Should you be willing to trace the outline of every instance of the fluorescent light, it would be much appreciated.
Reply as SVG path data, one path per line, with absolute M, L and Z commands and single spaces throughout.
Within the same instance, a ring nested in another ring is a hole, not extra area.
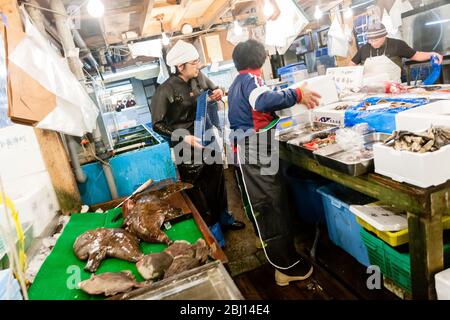
M 89 1 L 87 5 L 87 10 L 90 15 L 95 18 L 99 18 L 103 16 L 105 11 L 105 9 L 104 5 L 101 0 L 89 0 Z
M 148 71 L 159 68 L 159 64 L 153 63 L 151 64 L 143 65 L 143 66 L 126 69 L 115 73 L 104 74 L 103 77 L 105 81 L 117 78 L 119 78 L 123 79 L 128 77 L 132 77 L 136 74 L 141 72 Z
M 353 15 L 353 11 L 351 7 L 349 7 L 344 13 L 344 18 L 346 18 L 347 19 L 352 17 Z
M 424 25 L 428 26 L 431 25 L 441 24 L 445 23 L 450 22 L 450 19 L 443 19 L 445 20 L 440 20 L 428 22 Z
M 167 36 L 165 32 L 163 32 L 162 35 L 162 43 L 164 46 L 168 46 L 170 44 L 170 40 Z
M 273 5 L 268 1 L 270 0 L 266 0 L 265 2 L 264 11 L 264 15 L 267 17 L 269 17 L 273 15 L 274 11 Z
M 239 25 L 238 21 L 234 21 L 234 31 L 235 35 L 240 36 L 242 34 L 243 30 L 241 26 Z
M 320 10 L 319 6 L 316 6 L 315 12 L 314 15 L 315 19 L 319 20 L 323 15 L 322 11 Z

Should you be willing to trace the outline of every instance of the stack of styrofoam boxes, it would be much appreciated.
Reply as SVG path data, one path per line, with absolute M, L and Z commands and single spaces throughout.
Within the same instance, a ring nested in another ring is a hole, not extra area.
M 450 157 L 450 144 L 435 152 L 417 153 L 395 150 L 391 147 L 380 144 L 374 145 L 375 172 L 389 177 L 400 182 L 405 182 L 423 188 L 443 184 L 450 178 L 450 166 L 448 165 Z M 445 126 L 450 128 L 450 100 L 443 100 L 400 113 L 396 117 L 396 122 L 397 130 L 405 130 L 418 133 L 423 132 L 432 126 Z
M 13 277 L 12 271 L 10 269 L 6 270 L 0 271 L 0 300 L 23 300 L 21 293 L 19 284 L 17 280 Z
M 450 300 L 450 269 L 447 269 L 435 275 L 435 283 L 437 294 L 438 300 Z
M 29 127 L 15 125 L 0 130 L 0 165 L 6 169 L 1 171 L 2 180 L 4 184 L 6 195 L 12 200 L 19 215 L 19 219 L 25 229 L 33 229 L 33 236 L 39 236 L 40 234 L 57 214 L 59 207 L 49 174 L 46 169 L 33 129 Z M 0 211 L 0 215 L 4 214 L 3 207 Z

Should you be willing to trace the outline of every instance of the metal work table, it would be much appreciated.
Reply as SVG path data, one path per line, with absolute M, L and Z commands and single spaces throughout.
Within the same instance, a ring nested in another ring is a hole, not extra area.
M 436 299 L 434 275 L 444 269 L 443 246 L 443 233 L 442 216 L 450 213 L 450 181 L 440 186 L 423 189 L 403 183 L 396 182 L 389 178 L 376 174 L 370 174 L 359 177 L 350 176 L 321 165 L 316 161 L 305 156 L 294 153 L 288 150 L 284 144 L 280 142 L 280 158 L 297 166 L 315 173 L 328 179 L 406 211 L 408 214 L 409 244 L 411 260 L 412 292 L 413 299 Z

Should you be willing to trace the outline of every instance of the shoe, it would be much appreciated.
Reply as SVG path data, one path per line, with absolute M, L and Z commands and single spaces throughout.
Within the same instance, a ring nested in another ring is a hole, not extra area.
M 255 238 L 255 245 L 257 249 L 264 249 L 262 248 L 267 246 L 267 244 L 263 244 L 263 243 L 259 237 L 257 235 Z
M 236 220 L 234 223 L 226 225 L 224 225 L 221 227 L 225 230 L 241 230 L 245 228 L 245 226 L 246 226 L 244 222 L 238 221 Z
M 287 286 L 293 281 L 302 281 L 307 279 L 312 275 L 313 271 L 313 267 L 311 265 L 307 272 L 301 272 L 300 274 L 294 275 L 288 275 L 276 269 L 275 274 L 275 280 L 278 286 Z

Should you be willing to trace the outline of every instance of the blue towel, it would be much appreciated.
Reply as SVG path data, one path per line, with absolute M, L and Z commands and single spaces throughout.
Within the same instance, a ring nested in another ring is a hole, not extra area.
M 214 137 L 208 139 L 206 136 L 206 132 L 216 127 L 221 134 L 222 132 L 221 125 L 218 112 L 218 103 L 209 99 L 208 97 L 211 92 L 209 91 L 204 91 L 197 99 L 197 105 L 196 118 L 194 128 L 194 133 L 195 137 L 199 138 L 203 146 L 207 146 L 215 141 Z
M 442 68 L 442 64 L 438 64 L 438 58 L 437 56 L 433 56 L 430 61 L 431 63 L 432 69 L 431 73 L 423 82 L 424 85 L 432 85 L 436 83 L 440 76 Z

